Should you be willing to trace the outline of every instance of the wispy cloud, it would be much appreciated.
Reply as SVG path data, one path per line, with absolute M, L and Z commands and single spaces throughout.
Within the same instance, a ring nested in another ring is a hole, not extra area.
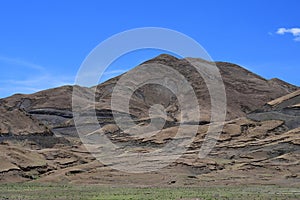
M 35 86 L 36 87 L 33 87 L 38 89 L 36 90 L 41 90 L 37 88 L 45 86 L 53 87 L 61 85 L 68 85 L 73 84 L 74 77 L 72 76 L 67 77 L 67 76 L 53 76 L 49 74 L 44 74 L 46 75 L 39 76 L 35 76 L 29 79 L 25 79 L 21 80 L 13 79 L 1 80 L 0 83 L 5 81 L 6 84 L 18 85 L 26 87 L 26 86 L 30 86 L 32 88 L 31 86 Z M 42 83 L 46 83 L 47 84 L 42 84 Z
M 3 67 L 3 72 L 0 76 L 0 98 L 11 95 L 15 93 L 31 93 L 46 89 L 60 86 L 65 85 L 73 85 L 75 80 L 75 74 L 74 76 L 67 74 L 61 75 L 56 72 L 50 72 L 48 67 L 25 60 L 17 58 L 13 58 L 0 55 L 0 68 Z M 100 82 L 102 82 L 121 74 L 125 73 L 128 70 L 122 69 L 114 69 L 110 70 L 108 69 L 102 74 Z M 96 80 L 98 80 L 100 75 L 98 76 L 93 70 L 92 72 L 83 73 L 85 74 L 82 78 L 88 82 L 96 76 Z M 92 85 L 87 84 L 86 86 L 94 86 L 97 82 Z
M 47 68 L 47 67 L 17 58 L 13 58 L 2 56 L 0 56 L 0 63 L 4 70 L 0 76 L 0 98 L 11 95 L 15 93 L 31 93 L 36 92 L 40 90 L 56 87 L 63 85 L 69 85 L 74 84 L 74 76 L 66 75 L 60 75 L 51 73 Z
M 41 71 L 43 71 L 46 69 L 43 66 L 29 62 L 18 58 L 13 58 L 2 56 L 0 56 L 0 61 L 13 65 L 16 65 L 24 67 L 33 69 Z
M 35 75 L 30 78 L 22 79 L 1 79 L 0 82 L 0 98 L 3 97 L 11 95 L 15 93 L 26 93 L 24 94 L 32 93 L 51 88 L 66 85 L 73 85 L 74 83 L 74 77 L 72 76 L 57 76 L 49 74 L 44 74 L 46 75 L 38 76 L 40 75 Z
M 296 41 L 300 41 L 300 28 L 279 28 L 276 33 L 280 35 L 282 35 L 287 34 L 285 33 L 292 34 L 294 36 L 294 40 Z

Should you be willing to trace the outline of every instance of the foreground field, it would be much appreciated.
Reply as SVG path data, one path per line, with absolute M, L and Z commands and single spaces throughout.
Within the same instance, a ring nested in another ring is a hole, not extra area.
M 40 200 L 44 199 L 51 200 L 75 200 L 79 199 L 86 200 L 138 200 L 142 199 L 145 200 L 154 200 L 161 199 L 165 200 L 190 199 L 201 199 L 205 200 L 222 199 L 247 199 L 251 200 L 254 199 L 261 200 L 270 199 L 275 200 L 300 199 L 300 188 L 285 188 L 273 186 L 260 186 L 226 187 L 210 187 L 194 188 L 190 187 L 172 188 L 137 188 L 113 187 L 89 185 L 84 186 L 80 185 L 57 185 L 35 184 L 4 184 L 0 186 L 0 199 L 3 200 L 7 199 L 12 200 L 31 200 L 36 199 Z

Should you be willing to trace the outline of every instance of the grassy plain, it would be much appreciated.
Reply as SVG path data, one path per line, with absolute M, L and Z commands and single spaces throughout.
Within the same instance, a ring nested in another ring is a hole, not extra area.
M 166 200 L 189 199 L 214 200 L 228 199 L 232 200 L 236 199 L 259 200 L 286 200 L 290 199 L 293 200 L 300 199 L 300 188 L 287 188 L 275 186 L 228 186 L 220 187 L 222 186 L 214 187 L 178 187 L 150 188 L 124 187 L 113 187 L 93 185 L 61 185 L 39 184 L 26 184 L 4 184 L 0 185 L 0 199 L 3 200 L 49 200 Z

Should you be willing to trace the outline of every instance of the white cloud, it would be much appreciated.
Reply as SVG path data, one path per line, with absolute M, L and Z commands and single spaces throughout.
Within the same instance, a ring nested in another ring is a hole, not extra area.
M 285 28 L 279 28 L 276 33 L 282 35 L 286 33 L 287 31 L 287 29 Z
M 292 34 L 294 36 L 294 40 L 296 41 L 300 41 L 300 28 L 289 28 L 291 29 L 283 28 L 279 28 L 276 33 L 280 35 L 283 35 L 287 33 Z

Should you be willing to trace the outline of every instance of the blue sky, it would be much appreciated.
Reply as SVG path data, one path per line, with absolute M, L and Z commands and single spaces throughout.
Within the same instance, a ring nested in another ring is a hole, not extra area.
M 0 2 L 0 97 L 5 97 L 15 93 L 32 93 L 39 90 L 74 83 L 76 74 L 82 62 L 91 50 L 104 40 L 113 35 L 129 29 L 143 27 L 162 27 L 176 30 L 193 38 L 203 46 L 215 61 L 227 61 L 239 64 L 264 77 L 269 78 L 277 77 L 299 86 L 300 58 L 300 1 L 296 0 L 260 1 L 255 0 L 247 1 L 220 0 L 194 1 L 159 0 L 143 1 L 123 0 L 97 1 L 54 1 L 34 1 L 30 0 L 24 1 L 9 0 Z M 106 73 L 104 79 L 117 75 L 162 52 L 154 51 L 146 51 L 134 53 L 115 62 Z

